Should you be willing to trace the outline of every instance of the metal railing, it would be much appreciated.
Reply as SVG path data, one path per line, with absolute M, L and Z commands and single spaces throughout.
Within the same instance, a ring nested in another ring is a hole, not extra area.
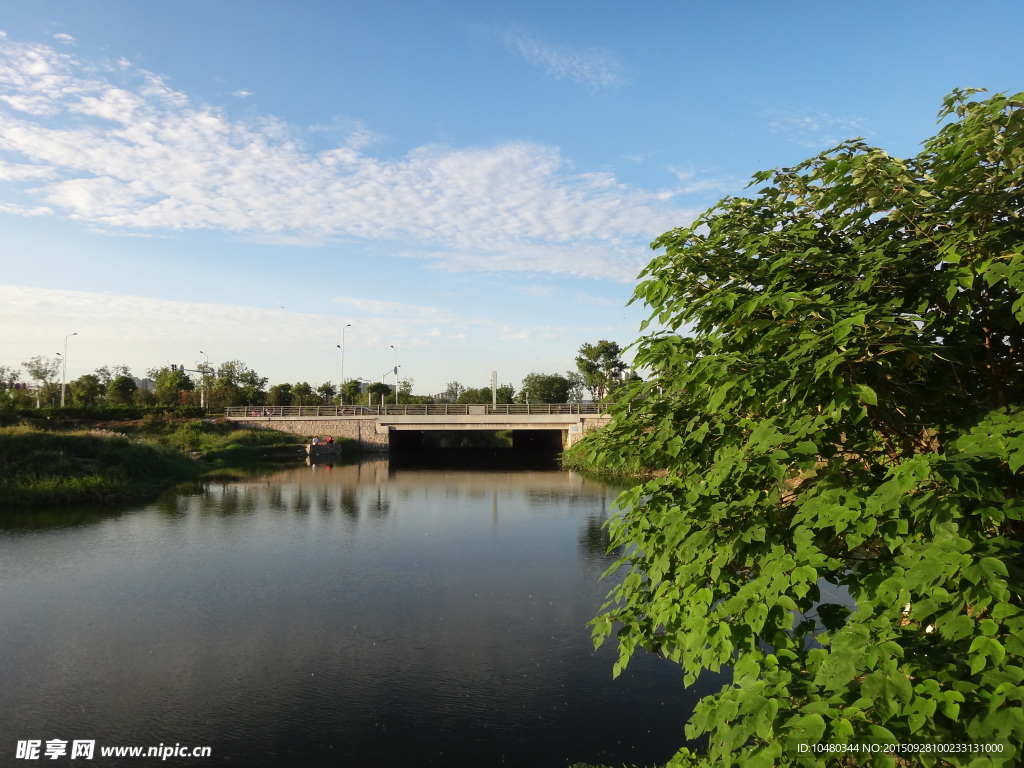
M 595 403 L 527 404 L 439 404 L 388 404 L 381 406 L 336 406 L 241 406 L 225 408 L 225 418 L 348 417 L 358 416 L 473 415 L 574 415 L 605 413 L 607 405 Z

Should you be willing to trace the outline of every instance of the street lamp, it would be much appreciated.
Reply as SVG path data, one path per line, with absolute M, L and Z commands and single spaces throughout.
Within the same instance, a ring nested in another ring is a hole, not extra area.
M 61 403 L 62 409 L 65 405 L 66 374 L 66 365 L 68 340 L 71 336 L 78 335 L 77 332 L 65 336 L 64 342 L 64 348 L 62 372 Z
M 352 325 L 348 324 L 343 327 L 342 334 L 342 341 L 341 345 L 336 345 L 341 351 L 341 379 L 339 387 L 339 401 L 340 405 L 344 406 L 343 389 L 345 383 L 344 372 L 345 342 L 345 330 Z
M 209 357 L 204 351 L 200 350 L 200 354 L 202 354 L 207 358 L 203 370 L 202 375 L 201 398 L 201 408 L 205 410 L 206 406 L 206 388 L 207 374 L 209 367 Z
M 395 391 L 395 404 L 398 405 L 398 370 L 399 366 L 398 361 L 398 354 L 397 350 L 393 345 L 389 345 L 395 353 L 395 365 L 394 369 L 396 378 Z
M 396 377 L 396 382 L 395 386 L 396 392 L 396 403 L 397 405 L 397 400 L 398 380 L 397 376 L 398 370 L 397 364 L 394 369 L 389 369 L 385 371 L 382 375 L 381 379 L 381 383 L 385 383 L 383 381 L 387 374 L 393 371 Z M 384 396 L 382 393 L 382 405 Z

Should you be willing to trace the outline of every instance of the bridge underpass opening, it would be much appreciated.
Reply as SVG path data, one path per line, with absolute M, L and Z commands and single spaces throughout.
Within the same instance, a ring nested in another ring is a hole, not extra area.
M 540 453 L 559 453 L 563 447 L 563 430 L 391 430 L 389 434 L 389 448 L 391 452 L 413 452 L 443 450 L 499 450 Z

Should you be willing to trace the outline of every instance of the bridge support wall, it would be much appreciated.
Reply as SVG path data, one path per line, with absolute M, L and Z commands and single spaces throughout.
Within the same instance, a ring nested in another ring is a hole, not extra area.
M 278 430 L 293 434 L 308 442 L 315 435 L 323 436 L 330 435 L 336 438 L 346 438 L 354 440 L 358 443 L 361 450 L 371 452 L 387 452 L 389 448 L 388 430 L 379 428 L 375 417 L 350 417 L 339 419 L 311 417 L 284 418 L 278 417 L 237 419 L 253 426 Z

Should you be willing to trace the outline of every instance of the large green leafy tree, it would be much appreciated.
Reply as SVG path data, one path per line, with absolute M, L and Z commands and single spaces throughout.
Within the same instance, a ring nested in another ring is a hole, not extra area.
M 563 403 L 580 400 L 582 380 L 579 374 L 571 373 L 566 377 L 559 374 L 546 374 L 532 373 L 523 378 L 520 391 L 516 398 L 519 402 L 538 403 Z
M 220 365 L 209 391 L 207 407 L 215 408 L 245 404 L 261 405 L 265 401 L 268 378 L 260 376 L 240 360 L 230 360 Z
M 178 405 L 182 403 L 183 397 L 187 397 L 186 393 L 191 393 L 195 388 L 195 384 L 185 371 L 176 365 L 172 366 L 168 365 L 158 368 L 151 368 L 146 373 L 154 382 L 154 394 L 156 401 L 162 404 Z
M 60 357 L 35 356 L 22 363 L 22 366 L 31 378 L 39 383 L 36 393 L 37 404 L 49 404 L 59 392 L 59 388 L 55 386 L 55 380 L 60 372 L 62 363 Z
M 84 374 L 68 384 L 73 404 L 77 406 L 91 407 L 100 403 L 106 390 L 102 385 L 98 376 L 94 374 Z
M 291 393 L 297 405 L 310 404 L 310 401 L 314 394 L 312 387 L 306 382 L 300 382 L 292 386 Z
M 628 365 L 621 359 L 622 350 L 616 342 L 601 340 L 595 344 L 585 343 L 579 349 L 576 364 L 585 386 L 591 393 L 593 400 L 600 401 L 608 394 L 622 385 Z
M 341 389 L 345 403 L 352 404 L 356 403 L 361 393 L 361 383 L 357 380 L 347 380 Z
M 111 380 L 106 389 L 107 402 L 118 405 L 124 405 L 132 402 L 133 396 L 139 388 L 133 378 L 129 375 L 119 375 Z
M 270 387 L 266 400 L 267 404 L 277 406 L 284 406 L 291 405 L 292 401 L 292 385 L 288 383 L 280 383 Z
M 948 96 L 940 115 L 945 124 L 917 157 L 903 161 L 854 140 L 793 167 L 756 175 L 752 198 L 726 198 L 690 226 L 669 232 L 654 244 L 665 249 L 645 270 L 634 299 L 647 303 L 660 330 L 638 341 L 636 363 L 653 371 L 650 381 L 631 384 L 609 427 L 591 440 L 591 458 L 613 465 L 636 459 L 661 472 L 623 495 L 610 535 L 625 573 L 593 627 L 597 643 L 618 628 L 619 670 L 640 646 L 681 664 L 688 685 L 704 671 L 732 667 L 732 683 L 701 701 L 686 728 L 687 737 L 707 736 L 707 754 L 697 759 L 683 749 L 674 761 L 750 766 L 879 764 L 880 753 L 801 752 L 799 744 L 993 744 L 1002 752 L 942 754 L 948 765 L 1017 765 L 1024 745 L 1024 477 L 1024 170 L 1024 94 L 980 99 L 967 90 Z M 913 765 L 940 765 L 934 753 L 902 755 Z
M 326 405 L 332 404 L 338 392 L 338 389 L 329 381 L 323 383 L 316 388 L 316 392 L 320 400 L 320 403 Z
M 392 388 L 388 385 L 382 382 L 376 382 L 371 384 L 366 388 L 369 396 L 369 401 L 371 405 L 377 405 L 381 403 L 381 398 L 389 396 L 392 392 Z

